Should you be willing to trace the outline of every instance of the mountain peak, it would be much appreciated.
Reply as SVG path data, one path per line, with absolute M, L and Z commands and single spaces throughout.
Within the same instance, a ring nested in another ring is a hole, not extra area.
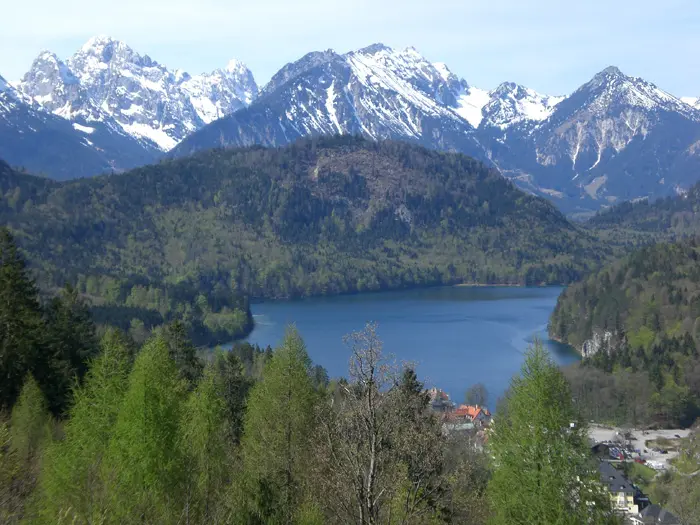
M 107 35 L 97 35 L 88 39 L 85 44 L 81 48 L 81 52 L 88 52 L 94 49 L 98 48 L 102 48 L 110 44 L 120 44 L 125 45 L 121 42 Z
M 249 71 L 245 63 L 234 58 L 227 63 L 226 68 L 225 68 L 227 72 L 232 73 L 245 73 Z
M 609 66 L 599 72 L 593 77 L 592 82 L 597 85 L 600 85 L 607 82 L 615 80 L 623 80 L 627 78 L 627 76 L 621 72 L 619 68 L 615 66 Z
M 11 89 L 9 85 L 5 79 L 0 75 L 0 92 L 3 92 L 8 91 Z
M 613 76 L 625 76 L 618 67 L 612 65 L 607 67 L 600 72 L 600 74 L 603 74 Z
M 365 54 L 372 55 L 381 52 L 392 51 L 392 48 L 381 43 L 375 43 L 358 50 L 357 53 L 361 54 Z

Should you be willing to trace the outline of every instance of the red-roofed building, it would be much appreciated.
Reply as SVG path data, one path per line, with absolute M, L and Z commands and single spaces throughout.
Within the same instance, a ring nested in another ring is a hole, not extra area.
M 456 419 L 462 419 L 466 421 L 474 423 L 477 426 L 483 426 L 488 425 L 490 418 L 490 413 L 487 408 L 478 406 L 466 405 L 461 405 L 453 411 L 452 416 Z

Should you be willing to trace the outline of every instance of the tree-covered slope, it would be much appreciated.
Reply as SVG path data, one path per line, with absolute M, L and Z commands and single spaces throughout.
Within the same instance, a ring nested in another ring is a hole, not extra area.
M 681 195 L 659 199 L 651 202 L 647 200 L 621 203 L 597 214 L 590 219 L 586 224 L 592 228 L 601 229 L 633 230 L 641 232 L 658 233 L 676 236 L 695 234 L 700 231 L 700 185 L 696 184 L 685 193 Z
M 619 399 L 621 405 L 636 404 L 628 423 L 689 424 L 700 412 L 700 243 L 693 238 L 676 243 L 663 243 L 645 247 L 587 277 L 583 281 L 569 286 L 561 295 L 550 320 L 549 330 L 552 337 L 575 346 L 584 354 L 583 369 L 574 382 L 583 384 L 579 394 L 588 410 L 608 403 L 607 397 Z M 605 373 L 610 380 L 584 369 L 589 366 Z M 600 397 L 604 385 L 610 388 Z
M 52 184 L 14 175 L 1 177 L 4 196 L 0 219 L 17 233 L 18 240 L 52 282 L 85 280 L 89 275 L 143 275 L 154 279 L 199 278 L 217 280 L 260 297 L 281 297 L 459 282 L 502 283 L 566 283 L 578 278 L 604 255 L 585 232 L 570 223 L 548 202 L 521 192 L 494 171 L 464 155 L 433 152 L 416 146 L 393 142 L 373 143 L 357 137 L 305 140 L 281 149 L 254 148 L 210 151 L 116 175 Z

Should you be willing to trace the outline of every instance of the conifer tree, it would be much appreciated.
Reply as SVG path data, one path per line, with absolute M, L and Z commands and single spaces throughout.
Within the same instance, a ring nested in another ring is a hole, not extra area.
M 11 408 L 19 393 L 27 374 L 31 372 L 39 378 L 44 372 L 36 369 L 37 358 L 39 354 L 42 323 L 41 312 L 35 285 L 28 273 L 25 262 L 19 251 L 9 230 L 3 227 L 0 232 L 0 407 Z
M 211 364 L 205 369 L 203 377 L 196 389 L 191 393 L 184 407 L 181 426 L 180 445 L 185 456 L 185 479 L 183 523 L 212 523 L 220 521 L 222 509 L 221 504 L 227 477 L 230 473 L 232 444 L 228 435 L 227 406 L 214 368 Z
M 176 364 L 183 379 L 187 380 L 191 387 L 194 388 L 202 374 L 203 368 L 202 360 L 198 358 L 196 348 L 189 337 L 186 326 L 182 321 L 176 320 L 164 328 L 163 335 L 167 344 L 170 355 Z
M 74 381 L 82 379 L 87 371 L 89 360 L 95 356 L 99 347 L 93 322 L 88 307 L 80 297 L 76 289 L 68 285 L 59 295 L 51 300 L 46 309 L 46 329 L 44 339 L 45 347 L 41 359 L 45 361 L 44 370 L 47 375 L 44 385 L 50 408 L 54 413 L 59 414 L 67 407 Z
M 0 503 L 0 517 L 3 523 L 17 523 L 22 515 L 26 522 L 32 522 L 33 517 L 27 512 L 26 503 L 34 490 L 39 472 L 43 450 L 52 438 L 52 421 L 48 411 L 46 400 L 37 382 L 32 376 L 28 375 L 11 414 L 9 432 L 0 427 L 0 438 L 3 442 L 4 451 L 0 452 L 0 466 L 4 470 L 0 476 L 0 496 L 4 497 Z
M 563 375 L 539 341 L 527 353 L 520 375 L 514 377 L 505 401 L 505 409 L 496 414 L 489 439 L 489 447 L 493 460 L 494 473 L 487 488 L 492 505 L 492 524 L 499 525 L 599 524 L 609 522 L 609 497 L 603 492 L 597 469 L 590 455 L 585 425 L 574 409 L 568 385 Z
M 98 523 L 105 512 L 106 495 L 100 474 L 101 465 L 128 383 L 131 358 L 128 342 L 123 334 L 115 330 L 109 330 L 102 338 L 100 355 L 92 361 L 83 386 L 75 390 L 73 404 L 64 428 L 65 436 L 63 440 L 52 444 L 47 450 L 40 479 L 40 497 L 38 513 L 45 523 L 56 523 L 61 519 L 70 523 Z
M 246 521 L 252 523 L 285 524 L 294 522 L 294 516 L 306 502 L 305 491 L 305 475 L 309 472 L 310 452 L 310 439 L 316 396 L 309 374 L 310 363 L 303 340 L 294 328 L 289 328 L 281 345 L 264 368 L 262 379 L 252 389 L 249 398 L 242 442 L 242 449 L 246 495 L 243 499 L 248 504 Z
M 103 472 L 110 500 L 107 515 L 111 521 L 118 523 L 164 523 L 177 522 L 181 515 L 183 506 L 182 493 L 184 470 L 183 455 L 179 446 L 178 433 L 187 388 L 174 362 L 170 359 L 167 344 L 161 336 L 146 342 L 137 358 L 129 378 L 129 385 L 120 408 L 103 463 Z
M 12 411 L 10 424 L 11 438 L 11 448 L 17 455 L 20 461 L 27 464 L 31 462 L 51 437 L 51 422 L 45 397 L 33 376 L 28 375 L 23 386 L 18 399 Z
M 216 351 L 213 364 L 217 383 L 225 404 L 228 429 L 228 438 L 233 444 L 238 445 L 242 435 L 247 396 L 253 384 L 253 380 L 245 375 L 244 369 L 240 359 L 231 352 Z

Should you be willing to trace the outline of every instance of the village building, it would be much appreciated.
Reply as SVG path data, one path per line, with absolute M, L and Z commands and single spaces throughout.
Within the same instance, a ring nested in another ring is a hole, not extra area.
M 464 421 L 473 423 L 477 427 L 481 427 L 488 426 L 491 419 L 491 415 L 487 408 L 476 405 L 461 405 L 451 413 L 455 421 Z
M 613 510 L 617 511 L 623 514 L 635 515 L 639 514 L 639 508 L 635 501 L 636 490 L 629 480 L 617 469 L 610 463 L 602 460 L 599 464 L 599 469 L 602 483 L 608 490 Z

